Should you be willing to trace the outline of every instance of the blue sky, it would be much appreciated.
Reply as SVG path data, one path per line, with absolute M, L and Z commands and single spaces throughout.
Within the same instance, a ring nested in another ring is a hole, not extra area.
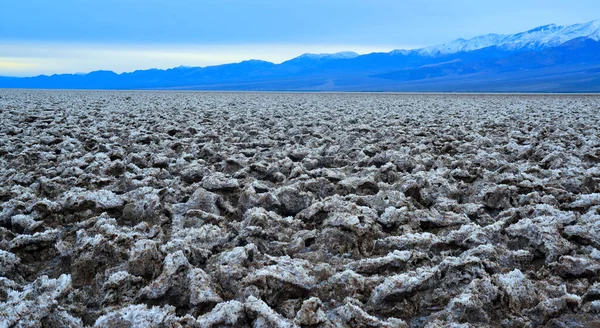
M 550 23 L 565 25 L 589 21 L 600 18 L 600 0 L 559 1 L 555 0 L 513 0 L 495 1 L 469 0 L 308 0 L 296 1 L 274 0 L 217 0 L 213 1 L 171 0 L 55 0 L 3 0 L 0 9 L 0 75 L 23 76 L 68 72 L 86 72 L 99 69 L 108 69 L 120 72 L 154 67 L 165 68 L 181 65 L 202 66 L 239 61 L 252 58 L 279 62 L 306 52 L 320 53 L 349 50 L 361 53 L 434 45 L 451 41 L 460 37 L 467 38 L 486 33 L 513 33 Z

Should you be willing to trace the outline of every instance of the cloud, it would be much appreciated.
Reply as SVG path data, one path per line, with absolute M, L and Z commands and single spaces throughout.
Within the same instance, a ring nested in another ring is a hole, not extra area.
M 247 44 L 225 45 L 167 45 L 85 44 L 63 43 L 13 42 L 11 43 L 0 43 L 0 51 L 5 57 L 0 59 L 4 64 L 0 66 L 0 75 L 21 76 L 29 76 L 41 74 L 72 73 L 80 73 L 103 69 L 118 72 L 127 72 L 140 69 L 159 68 L 163 69 L 179 66 L 207 66 L 238 62 L 251 59 L 259 59 L 279 63 L 305 53 L 330 53 L 342 51 L 354 51 L 359 53 L 386 52 L 398 48 L 410 49 L 417 47 L 409 45 L 403 47 L 350 45 L 288 44 Z
M 23 62 L 19 61 L 19 59 L 8 58 L 4 58 L 0 57 L 0 71 L 6 71 L 8 72 L 12 71 L 17 72 L 21 71 L 35 68 L 36 66 L 34 63 L 30 62 Z

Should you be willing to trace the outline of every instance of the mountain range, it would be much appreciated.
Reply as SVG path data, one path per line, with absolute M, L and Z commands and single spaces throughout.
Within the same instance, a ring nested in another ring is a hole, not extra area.
M 331 54 L 305 54 L 279 64 L 258 60 L 250 60 L 237 63 L 204 67 L 178 67 L 164 70 L 158 69 L 141 70 L 119 74 L 109 71 L 96 71 L 86 74 L 61 74 L 23 78 L 0 77 L 0 88 L 121 89 L 151 89 L 247 91 L 394 91 L 417 92 L 600 92 L 600 20 L 586 23 L 564 26 L 550 24 L 512 35 L 489 34 L 467 39 L 459 39 L 446 44 L 414 50 L 396 50 L 386 53 L 374 53 L 362 55 L 350 51 Z

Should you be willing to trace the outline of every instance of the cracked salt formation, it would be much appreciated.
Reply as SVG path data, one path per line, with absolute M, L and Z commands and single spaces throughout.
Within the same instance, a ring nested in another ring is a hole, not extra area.
M 600 96 L 321 94 L 297 94 L 31 91 L 0 90 L 0 327 L 413 327 L 583 327 L 600 325 Z

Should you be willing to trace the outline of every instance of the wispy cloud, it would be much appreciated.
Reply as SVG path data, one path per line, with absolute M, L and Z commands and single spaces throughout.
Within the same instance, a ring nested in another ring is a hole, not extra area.
M 18 73 L 34 69 L 36 68 L 36 64 L 27 60 L 23 60 L 18 58 L 6 58 L 0 57 L 0 72 L 4 72 L 11 73 L 11 72 Z
M 237 62 L 252 59 L 258 59 L 279 63 L 305 53 L 330 53 L 342 51 L 354 51 L 358 53 L 385 52 L 398 48 L 410 49 L 418 47 L 414 45 L 396 46 L 335 45 L 303 44 L 247 44 L 225 45 L 142 45 L 108 44 L 73 44 L 63 43 L 5 42 L 0 44 L 0 52 L 3 56 L 0 60 L 0 75 L 21 76 L 29 76 L 41 74 L 72 73 L 80 73 L 103 69 L 118 72 L 125 72 L 140 69 L 159 68 L 163 69 L 182 65 L 187 66 L 206 66 Z

